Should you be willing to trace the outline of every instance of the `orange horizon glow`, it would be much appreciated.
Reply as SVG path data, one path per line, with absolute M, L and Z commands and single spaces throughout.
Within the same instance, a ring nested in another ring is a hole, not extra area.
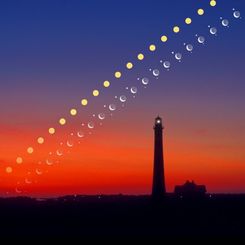
M 4 197 L 8 191 L 10 195 L 17 195 L 14 191 L 18 181 L 18 189 L 23 190 L 21 195 L 38 196 L 56 196 L 72 194 L 151 194 L 153 163 L 153 131 L 151 125 L 144 123 L 137 129 L 129 124 L 121 124 L 119 129 L 113 126 L 113 121 L 82 140 L 80 145 L 75 145 L 71 150 L 70 154 L 65 154 L 60 161 L 52 166 L 41 165 L 43 173 L 40 177 L 35 174 L 38 160 L 46 158 L 49 149 L 54 149 L 57 144 L 56 138 L 41 146 L 35 145 L 33 155 L 26 154 L 25 161 L 21 164 L 14 163 L 13 152 L 20 152 L 24 145 L 29 145 L 30 139 L 34 139 L 35 131 L 28 134 L 28 130 L 19 134 L 13 134 L 12 149 L 1 146 L 1 157 L 5 153 L 1 160 L 1 192 Z M 198 184 L 205 184 L 209 193 L 242 193 L 245 189 L 243 174 L 245 170 L 241 150 L 229 143 L 229 138 L 224 137 L 220 139 L 221 127 L 219 132 L 202 130 L 192 131 L 191 127 L 181 132 L 178 125 L 173 123 L 171 127 L 167 126 L 164 132 L 164 149 L 166 186 L 168 192 L 173 192 L 175 185 L 182 184 L 187 180 L 193 180 Z M 13 173 L 7 174 L 3 169 L 12 161 L 11 166 L 14 166 Z M 32 184 L 24 184 L 25 177 L 31 179 Z M 5 134 L 5 139 L 10 138 L 9 134 Z M 29 177 L 27 171 L 32 171 Z M 237 168 L 231 168 L 234 164 Z

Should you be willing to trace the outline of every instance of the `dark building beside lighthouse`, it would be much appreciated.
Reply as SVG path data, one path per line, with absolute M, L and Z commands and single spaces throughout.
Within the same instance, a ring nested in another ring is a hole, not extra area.
M 153 175 L 152 196 L 154 198 L 161 198 L 165 196 L 166 192 L 165 182 L 164 171 L 164 167 L 163 146 L 163 130 L 164 128 L 162 124 L 162 120 L 159 116 L 155 119 L 154 130 L 154 164 Z
M 205 185 L 198 185 L 193 181 L 186 181 L 186 183 L 182 185 L 176 185 L 174 191 L 175 195 L 181 198 L 196 198 L 205 197 L 207 190 Z

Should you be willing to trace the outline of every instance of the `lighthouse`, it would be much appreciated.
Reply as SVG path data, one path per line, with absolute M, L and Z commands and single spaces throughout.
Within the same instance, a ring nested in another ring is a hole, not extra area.
M 163 146 L 163 130 L 164 128 L 162 124 L 162 118 L 158 116 L 155 120 L 154 129 L 154 158 L 153 175 L 152 196 L 152 197 L 157 199 L 162 198 L 165 196 L 166 192 L 165 182 L 164 171 L 164 167 Z

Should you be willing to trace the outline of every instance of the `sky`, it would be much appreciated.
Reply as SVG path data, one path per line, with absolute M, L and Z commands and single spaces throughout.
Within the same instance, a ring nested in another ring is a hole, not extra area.
M 153 165 L 153 130 L 154 118 L 159 114 L 164 120 L 164 144 L 165 174 L 167 191 L 172 193 L 175 185 L 183 184 L 187 180 L 193 180 L 198 184 L 205 184 L 209 193 L 245 193 L 245 141 L 245 119 L 244 108 L 245 100 L 244 65 L 245 47 L 244 18 L 234 18 L 233 12 L 238 9 L 243 17 L 245 3 L 241 0 L 217 1 L 216 7 L 211 7 L 208 0 L 203 1 L 189 0 L 185 1 L 177 0 L 168 1 L 162 0 L 104 0 L 5 0 L 0 2 L 0 153 L 0 195 L 58 196 L 68 194 L 149 194 L 151 190 Z M 163 67 L 161 61 L 170 61 L 171 65 L 169 72 Z M 229 20 L 229 27 L 222 26 L 220 17 Z M 194 48 L 192 52 L 186 51 L 184 44 L 192 44 Z M 217 35 L 211 35 L 208 26 L 217 28 Z M 145 86 L 140 82 L 143 77 L 149 78 L 149 84 Z M 201 44 L 196 41 L 199 36 L 205 36 L 205 43 Z M 77 116 L 68 115 L 71 108 L 77 109 Z M 175 53 L 182 53 L 181 63 L 175 59 Z M 56 129 L 55 135 L 49 135 L 48 130 L 51 126 Z M 59 118 L 66 118 L 66 126 L 59 125 Z M 125 66 L 127 62 L 132 62 L 134 66 L 130 71 Z M 119 79 L 114 77 L 115 71 L 120 71 L 123 76 Z M 121 103 L 119 98 L 122 94 L 127 97 L 126 103 Z M 199 8 L 205 9 L 204 15 L 200 16 L 196 13 Z M 137 60 L 138 53 L 144 53 L 144 61 Z M 84 98 L 88 100 L 88 106 L 82 106 L 80 101 Z M 36 142 L 38 137 L 44 138 L 45 142 L 41 145 Z M 148 51 L 151 44 L 156 45 L 156 52 Z M 155 69 L 159 70 L 160 74 L 157 78 L 151 73 Z M 91 95 L 94 88 L 100 92 L 98 97 Z M 110 87 L 106 88 L 102 85 L 105 80 L 110 81 Z M 116 110 L 111 112 L 108 108 L 110 104 L 116 105 Z M 163 34 L 169 39 L 164 44 L 160 39 Z M 137 88 L 137 94 L 129 93 L 132 86 Z M 193 19 L 190 25 L 184 24 L 187 17 Z M 173 26 L 180 26 L 180 32 L 174 33 Z M 103 120 L 97 119 L 101 112 L 107 117 Z M 32 154 L 26 153 L 29 146 L 35 150 Z M 77 132 L 84 133 L 84 138 L 77 137 Z M 16 163 L 17 156 L 22 158 L 22 163 Z M 63 156 L 57 156 L 57 149 Z

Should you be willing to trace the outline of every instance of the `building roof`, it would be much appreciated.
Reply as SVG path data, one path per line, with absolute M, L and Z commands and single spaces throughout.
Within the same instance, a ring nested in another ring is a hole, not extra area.
M 179 185 L 175 186 L 175 193 L 177 194 L 198 193 L 200 194 L 201 192 L 202 194 L 206 193 L 206 186 L 204 185 L 196 185 L 194 181 L 186 181 L 186 183 L 182 185 Z

